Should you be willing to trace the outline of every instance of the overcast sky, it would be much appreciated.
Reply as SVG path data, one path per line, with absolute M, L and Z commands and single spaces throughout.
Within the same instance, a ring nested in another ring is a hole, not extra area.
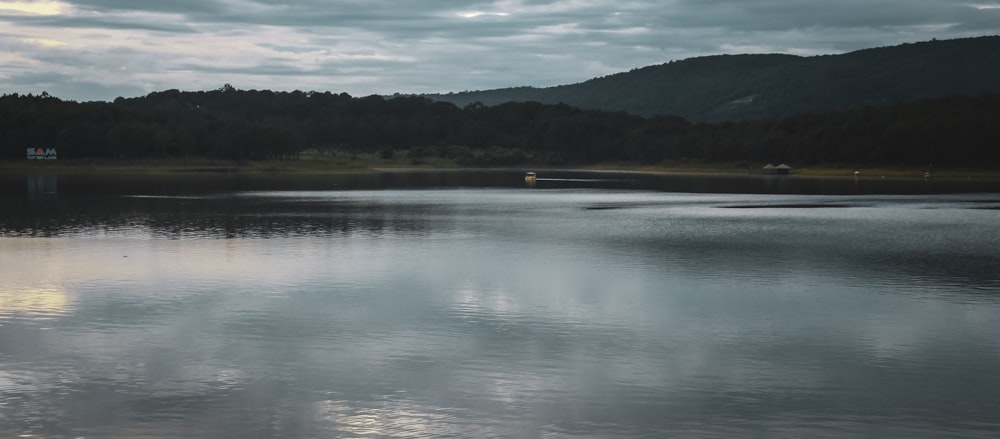
M 265 0 L 0 0 L 0 94 L 46 92 L 68 100 L 111 100 L 118 96 L 137 96 L 164 89 L 210 90 L 229 82 L 238 89 L 256 89 L 348 92 L 352 95 L 462 91 L 526 85 L 547 86 L 573 83 L 638 67 L 698 56 L 728 53 L 834 54 L 871 47 L 937 39 L 1000 34 L 1000 0 L 396 0 L 303 0 L 292 2 Z

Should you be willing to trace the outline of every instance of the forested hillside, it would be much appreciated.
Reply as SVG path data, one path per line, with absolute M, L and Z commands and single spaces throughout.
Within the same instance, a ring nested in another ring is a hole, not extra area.
M 675 115 L 694 121 L 728 121 L 783 117 L 803 112 L 829 111 L 910 102 L 919 99 L 1000 91 L 1000 36 L 924 42 L 863 50 L 839 55 L 804 57 L 772 54 L 707 56 L 642 68 L 574 84 L 547 88 L 524 87 L 425 96 L 462 106 L 475 102 L 491 105 L 514 101 L 534 101 L 553 104 L 561 102 L 579 108 L 609 111 L 622 111 L 644 116 Z
M 416 97 L 385 98 L 377 96 L 355 98 L 345 94 L 237 90 L 228 86 L 218 90 L 199 92 L 166 91 L 109 103 L 64 101 L 54 97 L 10 94 L 0 97 L 0 159 L 25 160 L 26 148 L 58 148 L 59 159 L 205 157 L 243 160 L 294 159 L 305 149 L 392 154 L 403 149 L 412 158 L 432 155 L 451 158 L 464 165 L 512 165 L 522 163 L 576 164 L 610 161 L 657 162 L 664 160 L 778 162 L 793 164 L 937 165 L 1000 169 L 1000 94 L 932 99 L 907 104 L 824 113 L 805 113 L 786 118 L 698 125 L 676 116 L 641 117 L 621 112 L 584 111 L 565 105 L 550 105 L 533 102 L 459 108 L 452 104 Z

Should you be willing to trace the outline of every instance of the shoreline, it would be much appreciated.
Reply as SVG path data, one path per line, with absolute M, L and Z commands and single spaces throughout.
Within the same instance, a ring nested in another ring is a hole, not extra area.
M 255 175 L 278 174 L 289 175 L 356 174 L 388 172 L 499 171 L 572 172 L 623 173 L 703 176 L 770 176 L 759 172 L 761 168 L 731 163 L 665 163 L 650 165 L 618 162 L 571 166 L 557 166 L 534 163 L 515 166 L 485 167 L 460 166 L 452 160 L 431 158 L 415 163 L 405 159 L 382 159 L 374 157 L 358 157 L 337 156 L 294 160 L 235 161 L 197 158 L 183 159 L 110 160 L 104 159 L 45 161 L 10 160 L 0 161 L 0 172 L 5 174 L 18 173 L 22 174 L 43 173 L 66 174 L 163 174 L 170 175 L 193 174 L 240 174 Z M 925 180 L 926 168 L 906 167 L 877 167 L 869 168 L 837 166 L 807 166 L 793 169 L 790 177 L 805 178 L 836 178 Z M 1000 171 L 976 169 L 958 169 L 942 168 L 931 171 L 929 178 L 943 180 L 959 180 L 1000 181 Z
M 933 170 L 929 176 L 925 176 L 927 169 L 915 167 L 854 167 L 830 165 L 823 165 L 795 167 L 789 175 L 776 175 L 763 173 L 761 167 L 749 167 L 723 163 L 717 164 L 667 165 L 643 165 L 623 163 L 587 165 L 583 170 L 618 172 L 632 172 L 658 174 L 741 176 L 816 178 L 836 178 L 870 180 L 882 179 L 905 180 L 924 180 L 929 178 L 940 180 L 965 180 L 1000 181 L 1000 171 L 979 169 L 943 168 Z

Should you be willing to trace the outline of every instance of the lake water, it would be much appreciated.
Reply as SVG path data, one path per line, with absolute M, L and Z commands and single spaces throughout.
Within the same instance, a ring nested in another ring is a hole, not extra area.
M 169 177 L 5 176 L 0 209 L 0 437 L 84 438 L 471 437 L 554 438 L 641 437 L 997 437 L 1000 433 L 1000 189 L 982 182 L 917 182 L 746 177 L 704 178 L 656 177 L 633 174 L 556 174 L 527 188 L 517 172 L 487 171 L 295 177 L 200 175 Z

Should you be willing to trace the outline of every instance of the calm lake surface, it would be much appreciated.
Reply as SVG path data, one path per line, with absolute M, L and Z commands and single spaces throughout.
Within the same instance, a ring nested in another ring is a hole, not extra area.
M 997 437 L 1000 433 L 1000 189 L 996 183 L 745 177 L 676 177 L 617 174 L 554 173 L 527 188 L 518 172 L 409 172 L 315 177 L 200 175 L 164 177 L 3 176 L 0 203 L 0 437 L 86 438 L 471 437 L 553 438 L 630 437 Z

